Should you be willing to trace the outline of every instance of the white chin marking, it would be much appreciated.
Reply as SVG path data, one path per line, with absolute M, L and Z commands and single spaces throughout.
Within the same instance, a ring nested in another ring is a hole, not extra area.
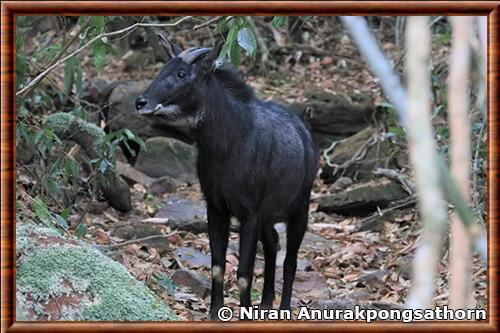
M 154 114 L 157 115 L 168 115 L 172 114 L 172 115 L 176 114 L 180 112 L 180 109 L 178 105 L 173 104 L 165 106 L 161 104 L 158 104 L 154 109 Z

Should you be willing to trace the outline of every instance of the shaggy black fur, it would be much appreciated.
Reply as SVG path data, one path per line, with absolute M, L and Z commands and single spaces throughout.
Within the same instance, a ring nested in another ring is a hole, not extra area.
M 297 116 L 281 105 L 260 100 L 234 69 L 227 65 L 213 71 L 212 65 L 220 49 L 215 49 L 188 64 L 174 54 L 155 80 L 137 102 L 138 112 L 157 116 L 179 126 L 191 127 L 198 149 L 197 169 L 202 190 L 207 202 L 209 235 L 213 268 L 211 308 L 210 312 L 211 318 L 216 319 L 217 311 L 223 304 L 223 275 L 230 217 L 234 216 L 241 222 L 240 239 L 240 261 L 238 269 L 241 306 L 251 306 L 250 295 L 257 241 L 262 240 L 265 256 L 265 279 L 261 307 L 271 308 L 274 298 L 275 265 L 278 236 L 273 226 L 275 222 L 283 221 L 287 223 L 287 251 L 284 267 L 284 283 L 280 308 L 290 309 L 291 291 L 296 269 L 297 253 L 307 227 L 310 193 L 317 170 L 318 154 L 309 132 Z

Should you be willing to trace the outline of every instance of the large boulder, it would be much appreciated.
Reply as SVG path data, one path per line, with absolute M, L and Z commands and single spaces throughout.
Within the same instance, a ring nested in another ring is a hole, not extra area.
M 188 143 L 193 142 L 188 130 L 172 127 L 162 122 L 157 118 L 150 118 L 139 115 L 135 109 L 135 101 L 138 96 L 145 91 L 152 81 L 143 80 L 141 81 L 128 81 L 118 84 L 113 90 L 109 98 L 109 109 L 107 117 L 107 122 L 110 130 L 115 131 L 120 129 L 127 128 L 137 135 L 144 139 L 157 136 L 173 137 Z
M 151 177 L 159 178 L 157 177 L 168 176 L 186 182 L 194 182 L 197 180 L 196 169 L 196 151 L 195 147 L 175 139 L 163 137 L 155 137 L 148 139 L 145 143 L 146 149 L 142 149 L 139 153 L 135 166 L 136 169 Z
M 142 283 L 138 281 L 120 264 L 112 260 L 93 247 L 78 240 L 61 235 L 56 229 L 42 228 L 34 224 L 24 224 L 18 223 L 16 227 L 16 294 L 17 320 L 90 320 L 94 321 L 129 320 L 176 320 L 176 315 L 164 302 Z
M 296 113 L 309 124 L 317 143 L 321 147 L 326 147 L 333 141 L 347 137 L 362 130 L 374 122 L 376 114 L 376 109 L 370 97 L 363 95 L 348 96 L 342 95 L 335 95 L 321 90 L 306 92 L 307 101 L 303 103 L 296 103 L 291 106 L 292 110 Z
M 347 215 L 366 215 L 378 209 L 387 207 L 391 202 L 403 199 L 408 195 L 397 183 L 387 178 L 384 177 L 365 182 L 353 184 L 342 192 L 325 195 L 316 198 L 312 201 L 318 204 L 318 211 L 323 211 L 329 213 L 337 213 Z
M 359 180 L 365 180 L 373 178 L 373 171 L 379 167 L 390 168 L 397 168 L 398 162 L 398 156 L 402 154 L 401 150 L 384 136 L 380 130 L 370 126 L 347 138 L 335 145 L 331 151 L 327 153 L 328 158 L 331 165 L 325 164 L 322 168 L 321 177 L 325 182 L 329 183 L 333 182 L 342 177 L 347 177 Z
M 183 230 L 195 233 L 207 232 L 207 221 L 206 208 L 204 202 L 174 195 L 171 195 L 166 198 L 163 205 L 156 214 L 154 218 L 158 221 L 167 221 L 165 225 L 177 230 Z

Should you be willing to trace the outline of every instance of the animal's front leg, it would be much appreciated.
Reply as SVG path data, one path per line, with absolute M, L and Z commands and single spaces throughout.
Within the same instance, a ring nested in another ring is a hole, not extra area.
M 218 320 L 217 311 L 223 306 L 224 298 L 224 291 L 223 286 L 225 267 L 225 260 L 228 241 L 228 236 L 230 216 L 229 212 L 220 210 L 214 205 L 207 201 L 208 230 L 212 264 L 212 283 L 211 296 L 210 319 L 214 320 Z
M 238 281 L 238 285 L 240 292 L 240 307 L 251 307 L 251 289 L 253 277 L 254 262 L 255 260 L 257 243 L 259 234 L 258 224 L 258 220 L 256 216 L 250 216 L 244 221 L 242 221 L 240 229 L 240 244 L 239 248 L 240 254 L 240 260 L 237 273 Z

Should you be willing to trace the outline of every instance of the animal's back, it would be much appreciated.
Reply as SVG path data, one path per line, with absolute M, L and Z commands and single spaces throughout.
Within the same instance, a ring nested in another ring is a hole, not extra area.
M 233 165 L 240 165 L 243 170 L 237 170 L 231 176 L 230 186 L 238 186 L 231 193 L 235 190 L 239 191 L 238 195 L 225 199 L 229 202 L 242 202 L 249 208 L 256 208 L 264 215 L 285 215 L 288 208 L 297 197 L 301 196 L 307 199 L 317 170 L 317 152 L 309 132 L 299 118 L 284 107 L 274 103 L 262 101 L 255 99 L 244 112 L 251 112 L 250 120 L 252 124 L 248 133 L 241 137 L 242 143 L 238 150 L 233 152 Z

